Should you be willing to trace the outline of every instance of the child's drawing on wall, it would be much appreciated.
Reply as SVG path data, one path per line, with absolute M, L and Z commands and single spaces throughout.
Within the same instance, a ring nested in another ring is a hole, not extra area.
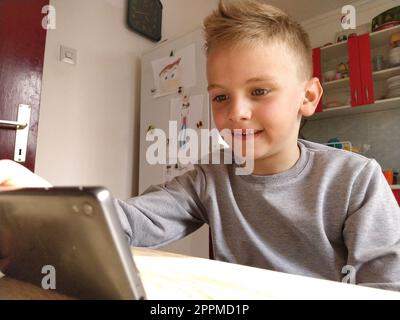
M 169 133 L 173 135 L 170 137 L 177 137 L 177 141 L 173 144 L 173 148 L 176 148 L 176 154 L 180 153 L 195 157 L 189 161 L 193 163 L 198 160 L 198 156 L 201 152 L 199 143 L 199 151 L 197 155 L 189 151 L 192 146 L 190 140 L 194 136 L 190 134 L 189 129 L 193 130 L 197 133 L 197 137 L 200 137 L 201 133 L 201 129 L 208 128 L 208 122 L 204 120 L 207 116 L 203 112 L 204 103 L 207 102 L 204 95 L 191 95 L 183 93 L 181 95 L 175 98 L 171 99 L 170 110 L 170 120 L 174 127 L 174 131 Z M 178 164 L 180 165 L 176 170 L 180 170 L 183 164 Z M 167 148 L 171 148 L 170 143 Z
M 190 104 L 189 99 L 187 95 L 185 95 L 182 100 L 181 114 L 180 125 L 179 137 L 178 139 L 179 145 L 179 149 L 184 148 L 187 142 L 187 135 L 188 117 L 190 108 Z
M 172 50 L 169 55 L 151 62 L 153 71 L 154 83 L 154 87 L 148 88 L 154 98 L 178 93 L 179 86 L 186 89 L 196 85 L 196 64 L 195 45 L 193 44 L 178 50 Z
M 161 95 L 172 93 L 176 93 L 178 88 L 182 86 L 182 73 L 181 58 L 180 58 L 167 65 L 163 68 L 159 74 L 160 94 Z

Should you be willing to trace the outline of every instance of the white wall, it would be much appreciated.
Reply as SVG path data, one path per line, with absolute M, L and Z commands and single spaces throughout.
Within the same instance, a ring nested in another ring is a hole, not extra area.
M 127 198 L 137 194 L 138 170 L 140 91 L 140 55 L 157 45 L 130 31 L 125 25 L 126 15 L 126 0 L 50 0 L 50 4 L 56 8 L 56 30 L 48 30 L 42 89 L 36 165 L 36 172 L 55 185 L 102 185 L 108 187 L 116 197 Z M 216 0 L 164 0 L 163 29 L 163 39 L 175 37 L 191 31 L 201 25 L 203 19 L 216 5 Z M 59 48 L 61 44 L 78 49 L 78 65 L 72 66 L 59 62 Z

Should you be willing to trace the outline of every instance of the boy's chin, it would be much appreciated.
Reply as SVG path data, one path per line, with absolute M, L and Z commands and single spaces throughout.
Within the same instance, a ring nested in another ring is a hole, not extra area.
M 262 150 L 264 151 L 258 150 L 256 150 L 252 149 L 248 150 L 244 149 L 246 150 L 241 150 L 241 153 L 239 152 L 235 153 L 235 156 L 237 153 L 237 155 L 241 154 L 242 159 L 243 158 L 254 160 L 260 160 L 269 156 L 269 154 L 268 150 Z
M 270 157 L 274 154 L 272 153 L 273 154 L 266 152 L 261 153 L 259 152 L 251 153 L 250 151 L 250 154 L 242 153 L 242 155 L 238 157 L 237 156 L 236 152 L 235 155 L 235 157 L 240 159 L 246 161 L 251 161 L 254 163 L 258 161 L 262 161 Z M 238 154 L 240 154 L 239 152 Z
M 240 152 L 234 152 L 235 157 L 237 157 L 241 158 L 245 160 L 250 160 L 254 161 L 262 159 L 265 156 L 262 154 L 260 154 L 256 152 L 250 151 L 244 151 Z

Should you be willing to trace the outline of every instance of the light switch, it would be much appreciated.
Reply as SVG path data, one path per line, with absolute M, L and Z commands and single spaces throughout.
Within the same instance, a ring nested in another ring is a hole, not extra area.
M 61 46 L 60 49 L 60 61 L 70 64 L 75 65 L 77 64 L 77 50 L 73 48 L 70 48 L 65 46 Z

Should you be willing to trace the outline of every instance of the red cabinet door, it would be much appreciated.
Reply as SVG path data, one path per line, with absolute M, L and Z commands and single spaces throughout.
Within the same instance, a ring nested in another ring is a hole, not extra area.
M 321 52 L 320 48 L 314 48 L 312 53 L 313 65 L 313 76 L 318 78 L 322 85 L 321 70 Z M 322 98 L 321 98 L 315 112 L 321 112 L 323 111 L 322 102 Z
M 399 204 L 400 206 L 400 189 L 395 189 L 397 190 L 393 190 L 393 192 L 397 201 Z
M 361 82 L 361 92 L 362 96 L 363 104 L 371 104 L 375 102 L 374 95 L 374 90 L 372 74 L 371 53 L 370 36 L 368 33 L 362 35 L 358 37 L 359 53 L 360 68 Z
M 364 104 L 364 101 L 362 91 L 361 67 L 360 63 L 359 44 L 358 37 L 351 37 L 348 41 L 349 68 L 350 85 L 350 89 L 351 101 L 352 106 L 359 106 Z
M 357 106 L 374 103 L 374 94 L 372 72 L 371 55 L 370 36 L 368 33 L 355 37 L 351 37 L 348 41 L 349 63 L 350 78 L 351 100 L 352 106 Z

